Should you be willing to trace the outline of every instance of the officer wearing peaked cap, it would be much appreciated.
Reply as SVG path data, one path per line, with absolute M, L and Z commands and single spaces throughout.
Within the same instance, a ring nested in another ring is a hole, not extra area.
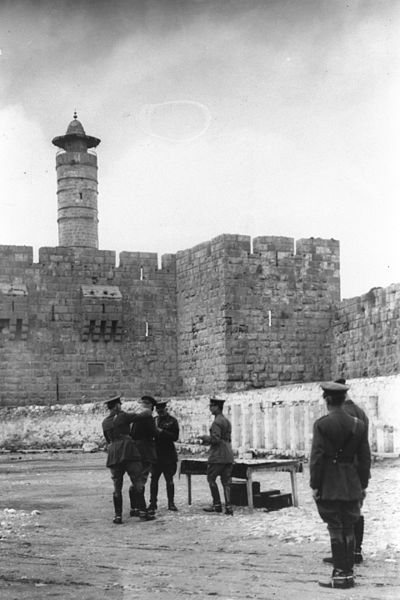
M 128 472 L 131 482 L 129 493 L 131 497 L 133 493 L 141 498 L 144 485 L 141 478 L 142 467 L 141 458 L 138 448 L 129 435 L 131 424 L 138 421 L 150 413 L 146 410 L 139 413 L 127 413 L 122 410 L 122 403 L 120 395 L 115 395 L 104 402 L 109 411 L 109 415 L 102 421 L 102 427 L 104 436 L 108 444 L 107 451 L 107 460 L 106 465 L 110 470 L 114 486 L 113 499 L 115 511 L 114 524 L 122 524 L 122 512 L 123 504 L 122 491 L 124 474 Z M 144 516 L 146 507 L 143 501 L 140 510 Z
M 167 400 L 163 399 L 157 402 L 156 407 L 157 415 L 155 418 L 155 423 L 157 430 L 157 436 L 155 440 L 157 458 L 156 462 L 152 465 L 150 487 L 150 501 L 149 510 L 155 511 L 157 509 L 158 487 L 159 480 L 162 474 L 165 479 L 168 503 L 168 510 L 176 512 L 178 510 L 175 504 L 174 499 L 175 488 L 173 479 L 177 469 L 177 464 L 178 458 L 175 443 L 179 437 L 179 425 L 177 419 L 168 412 L 167 407 Z
M 355 549 L 354 560 L 355 564 L 359 564 L 363 561 L 362 550 L 362 546 L 364 534 L 364 516 L 360 513 L 360 517 L 354 526 L 355 542 Z M 353 401 L 346 392 L 346 397 L 343 406 L 345 412 L 352 416 L 357 418 L 363 422 L 367 430 L 367 435 L 369 428 L 369 420 L 364 410 Z M 323 559 L 323 562 L 332 564 L 334 559 L 330 556 Z M 346 385 L 346 380 L 343 378 L 338 378 L 334 382 Z M 360 500 L 360 509 L 362 508 L 363 500 Z
M 220 496 L 216 480 L 219 475 L 223 487 L 225 503 L 225 514 L 233 516 L 233 512 L 230 501 L 232 473 L 234 459 L 231 444 L 231 423 L 223 414 L 223 408 L 225 400 L 212 397 L 209 402 L 209 407 L 210 411 L 214 416 L 209 435 L 199 436 L 203 443 L 210 445 L 207 468 L 207 478 L 212 498 L 212 506 L 202 509 L 206 512 L 211 512 L 222 513 L 222 508 Z
M 349 386 L 332 381 L 320 384 L 327 404 L 328 414 L 320 418 L 314 423 L 312 445 L 310 459 L 310 484 L 320 517 L 326 522 L 330 536 L 333 562 L 333 571 L 329 582 L 319 582 L 322 587 L 347 588 L 354 587 L 353 567 L 354 563 L 354 525 L 360 517 L 360 500 L 364 497 L 370 475 L 370 467 L 371 459 L 367 429 L 362 421 L 346 413 L 343 406 Z
M 145 501 L 145 488 L 148 478 L 153 466 L 156 462 L 157 458 L 155 442 L 158 435 L 157 429 L 153 417 L 153 410 L 157 403 L 156 399 L 150 395 L 145 395 L 141 397 L 141 403 L 147 414 L 147 416 L 139 421 L 134 422 L 131 429 L 131 437 L 135 442 L 140 452 L 142 464 L 141 479 L 143 484 L 140 499 L 133 494 L 131 498 L 131 516 L 141 516 L 138 512 L 138 502 L 141 506 Z M 146 510 L 146 520 L 154 520 L 155 516 L 155 511 L 149 506 Z

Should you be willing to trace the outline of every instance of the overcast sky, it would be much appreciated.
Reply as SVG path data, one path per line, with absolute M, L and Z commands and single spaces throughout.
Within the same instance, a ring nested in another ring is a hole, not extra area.
M 35 248 L 58 245 L 55 153 L 51 138 L 64 134 L 76 108 L 87 134 L 102 138 L 97 150 L 99 167 L 99 244 L 101 249 L 174 253 L 225 233 L 259 236 L 265 235 L 336 238 L 341 242 L 342 297 L 364 294 L 371 288 L 400 282 L 399 222 L 400 210 L 400 2 L 396 0 L 238 0 L 46 1 L 0 1 L 0 244 L 31 245 Z

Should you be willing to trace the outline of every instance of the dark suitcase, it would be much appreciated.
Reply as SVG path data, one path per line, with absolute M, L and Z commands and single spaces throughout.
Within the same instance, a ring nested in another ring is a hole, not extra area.
M 274 511 L 279 509 L 293 506 L 292 494 L 288 493 L 284 494 L 279 493 L 275 494 L 271 494 L 267 492 L 262 492 L 254 496 L 254 506 L 257 508 L 264 508 L 268 511 Z
M 231 504 L 238 506 L 248 506 L 247 489 L 246 482 L 232 482 L 231 487 Z M 253 499 L 255 495 L 260 493 L 260 483 L 256 481 L 252 481 Z

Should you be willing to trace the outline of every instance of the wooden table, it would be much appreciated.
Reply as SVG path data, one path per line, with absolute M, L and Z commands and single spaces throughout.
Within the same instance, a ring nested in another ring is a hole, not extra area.
M 297 459 L 251 459 L 247 460 L 241 459 L 236 459 L 233 466 L 232 477 L 246 480 L 248 504 L 250 510 L 253 510 L 253 488 L 252 483 L 253 473 L 259 471 L 282 471 L 290 473 L 293 501 L 294 506 L 298 507 L 298 495 L 296 473 L 302 471 L 302 462 Z M 178 475 L 185 474 L 187 478 L 188 500 L 189 506 L 192 502 L 192 496 L 191 475 L 206 475 L 207 469 L 207 458 L 192 458 L 190 459 L 182 459 L 179 464 Z

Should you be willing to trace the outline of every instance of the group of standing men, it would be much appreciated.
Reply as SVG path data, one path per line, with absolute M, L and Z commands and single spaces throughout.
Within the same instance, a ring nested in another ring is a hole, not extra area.
M 114 486 L 113 497 L 115 516 L 113 520 L 114 524 L 121 524 L 123 503 L 122 490 L 124 476 L 127 472 L 131 482 L 129 490 L 130 508 L 130 516 L 137 516 L 143 521 L 154 520 L 157 507 L 158 485 L 161 474 L 165 477 L 168 501 L 168 509 L 175 512 L 177 508 L 174 501 L 174 477 L 177 467 L 177 454 L 174 442 L 179 438 L 179 426 L 177 420 L 168 413 L 165 400 L 157 401 L 151 396 L 142 396 L 141 401 L 141 410 L 137 412 L 123 412 L 121 397 L 116 396 L 105 402 L 109 410 L 109 414 L 102 423 L 103 432 L 108 444 L 106 465 L 110 470 Z M 145 495 L 145 486 L 150 474 L 150 504 L 146 506 Z M 153 409 L 156 408 L 157 416 L 153 418 Z
M 344 379 L 321 384 L 328 413 L 314 423 L 310 465 L 310 484 L 320 517 L 327 525 L 330 536 L 332 556 L 323 561 L 333 563 L 333 571 L 329 581 L 319 582 L 322 587 L 349 588 L 354 586 L 354 564 L 362 561 L 361 547 L 364 527 L 364 521 L 361 510 L 370 476 L 371 457 L 368 439 L 368 419 L 365 413 L 347 397 L 348 387 Z M 175 511 L 173 478 L 177 467 L 177 455 L 174 443 L 179 438 L 179 428 L 177 420 L 167 412 L 166 401 L 157 402 L 150 396 L 142 396 L 142 412 L 128 413 L 121 411 L 121 397 L 117 396 L 105 402 L 111 412 L 103 422 L 103 431 L 108 444 L 107 465 L 110 469 L 114 485 L 113 497 L 115 510 L 114 523 L 122 523 L 122 494 L 123 476 L 127 472 L 131 480 L 129 493 L 131 506 L 130 514 L 139 516 L 141 520 L 154 520 L 157 507 L 158 484 L 161 474 L 165 476 L 169 510 Z M 216 479 L 220 477 L 223 489 L 226 515 L 233 515 L 230 494 L 234 458 L 231 445 L 231 423 L 223 414 L 224 400 L 211 397 L 209 407 L 214 417 L 209 434 L 198 438 L 205 444 L 210 445 L 207 468 L 207 478 L 212 498 L 212 505 L 202 510 L 209 512 L 222 513 L 222 504 Z M 146 508 L 144 490 L 147 479 L 151 472 L 150 503 Z M 152 411 L 155 406 L 158 416 L 153 420 Z

